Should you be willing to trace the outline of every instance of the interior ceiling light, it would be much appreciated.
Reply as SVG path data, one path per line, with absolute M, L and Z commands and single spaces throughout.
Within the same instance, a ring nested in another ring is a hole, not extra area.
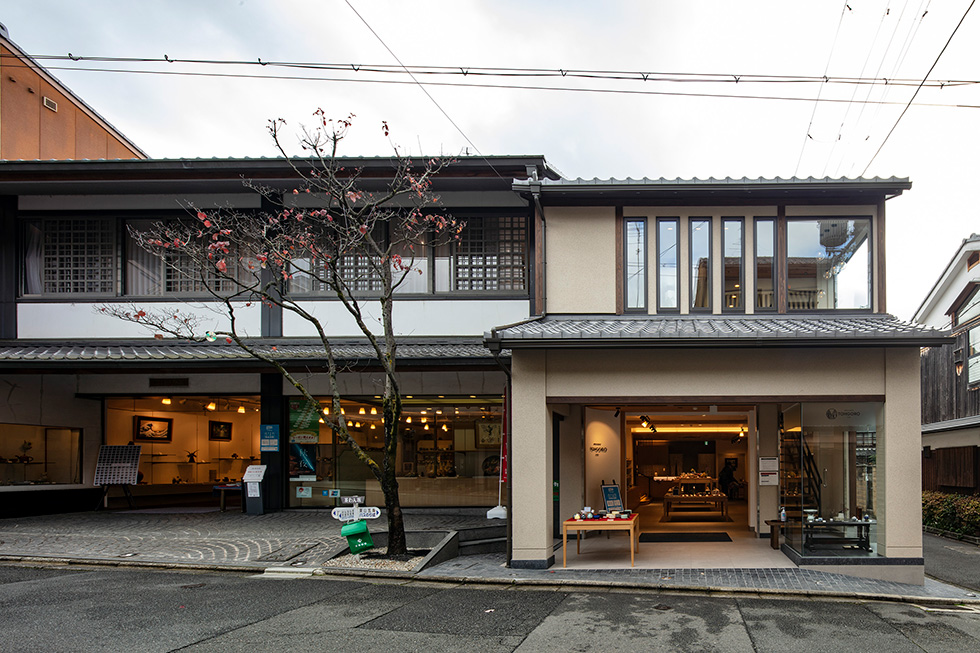
M 372 430 L 376 430 L 376 427 L 374 423 L 370 424 L 370 429 Z
M 359 422 L 355 422 L 354 426 L 355 428 L 359 428 L 361 427 L 361 423 Z
M 353 427 L 353 422 L 349 420 L 347 422 L 347 426 L 349 427 Z
M 370 413 L 372 415 L 377 415 L 377 411 L 376 407 L 371 406 Z
M 328 415 L 330 414 L 330 410 L 329 407 L 324 407 L 322 412 L 323 412 L 324 415 Z
M 215 411 L 216 409 L 216 403 L 212 400 L 208 405 L 207 403 L 206 409 L 210 411 Z
M 362 415 L 366 414 L 365 408 L 364 407 L 360 407 L 358 414 Z
M 422 416 L 421 421 L 423 424 L 427 422 L 427 418 L 423 417 Z
M 429 430 L 429 426 L 430 425 L 426 424 L 425 423 L 424 430 L 428 431 Z
M 244 405 L 240 405 L 237 410 L 238 413 L 240 414 L 244 414 L 246 411 Z
M 405 421 L 407 422 L 405 423 L 410 423 L 412 422 L 412 418 L 411 416 L 407 416 Z
M 163 398 L 161 401 L 163 405 L 171 405 L 172 401 L 170 398 Z
M 319 418 L 319 423 L 324 424 L 325 422 L 323 418 L 321 418 L 323 417 Z
M 447 432 L 448 430 L 448 428 L 446 424 L 443 424 L 442 427 L 441 427 L 444 432 Z

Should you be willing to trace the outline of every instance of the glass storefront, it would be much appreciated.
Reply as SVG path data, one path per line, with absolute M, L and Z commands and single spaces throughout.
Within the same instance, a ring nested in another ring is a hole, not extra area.
M 202 484 L 239 481 L 248 465 L 258 463 L 260 419 L 258 397 L 221 397 L 199 396 L 165 397 L 116 398 L 106 399 L 106 445 L 136 444 L 142 446 L 139 471 L 141 484 L 160 485 Z
M 81 429 L 14 424 L 0 424 L 0 486 L 19 485 L 37 485 L 76 484 L 81 482 L 80 451 Z
M 786 543 L 803 556 L 836 557 L 866 557 L 877 555 L 877 483 L 876 448 L 882 403 L 802 403 L 783 409 L 780 433 L 780 502 L 787 516 Z
M 502 427 L 502 399 L 498 397 L 412 397 L 404 397 L 396 460 L 401 506 L 406 507 L 433 506 L 492 506 L 497 504 L 500 466 L 500 450 Z M 335 496 L 364 495 L 368 505 L 384 507 L 380 485 L 368 467 L 357 458 L 352 448 L 321 419 L 321 412 L 329 416 L 330 400 L 323 397 L 316 406 L 310 406 L 301 398 L 290 399 L 289 469 L 289 507 L 329 507 L 339 505 Z M 380 396 L 346 399 L 341 405 L 348 429 L 357 444 L 376 462 L 382 462 L 384 440 Z

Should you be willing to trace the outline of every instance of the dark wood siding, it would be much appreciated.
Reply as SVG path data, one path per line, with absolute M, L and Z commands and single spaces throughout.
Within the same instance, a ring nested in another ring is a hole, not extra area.
M 955 344 L 923 349 L 920 368 L 922 424 L 928 424 L 955 419 L 980 415 L 980 389 L 969 389 L 966 365 L 969 349 L 968 332 L 964 330 L 956 336 Z M 963 364 L 961 373 L 957 376 L 956 369 L 957 359 Z
M 978 476 L 978 446 L 965 446 L 923 451 L 922 466 L 922 482 L 924 490 L 951 492 L 965 494 L 975 494 L 978 490 L 977 484 Z

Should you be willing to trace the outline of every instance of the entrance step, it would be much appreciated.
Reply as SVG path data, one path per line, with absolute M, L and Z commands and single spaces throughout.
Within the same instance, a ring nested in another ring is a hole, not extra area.
M 497 537 L 493 538 L 464 541 L 459 541 L 459 556 L 470 555 L 474 555 L 490 553 L 502 553 L 506 552 L 506 537 Z

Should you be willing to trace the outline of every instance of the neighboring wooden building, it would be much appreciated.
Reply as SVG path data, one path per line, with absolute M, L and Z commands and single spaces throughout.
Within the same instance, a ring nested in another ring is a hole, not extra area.
M 142 159 L 147 157 L 143 151 L 10 40 L 6 28 L 0 24 L 0 160 L 92 159 Z
M 923 348 L 921 356 L 923 489 L 970 494 L 980 491 L 980 478 L 977 467 L 980 440 L 980 318 L 980 235 L 972 234 L 962 244 L 914 316 L 914 321 L 938 328 L 952 328 L 955 344 Z

